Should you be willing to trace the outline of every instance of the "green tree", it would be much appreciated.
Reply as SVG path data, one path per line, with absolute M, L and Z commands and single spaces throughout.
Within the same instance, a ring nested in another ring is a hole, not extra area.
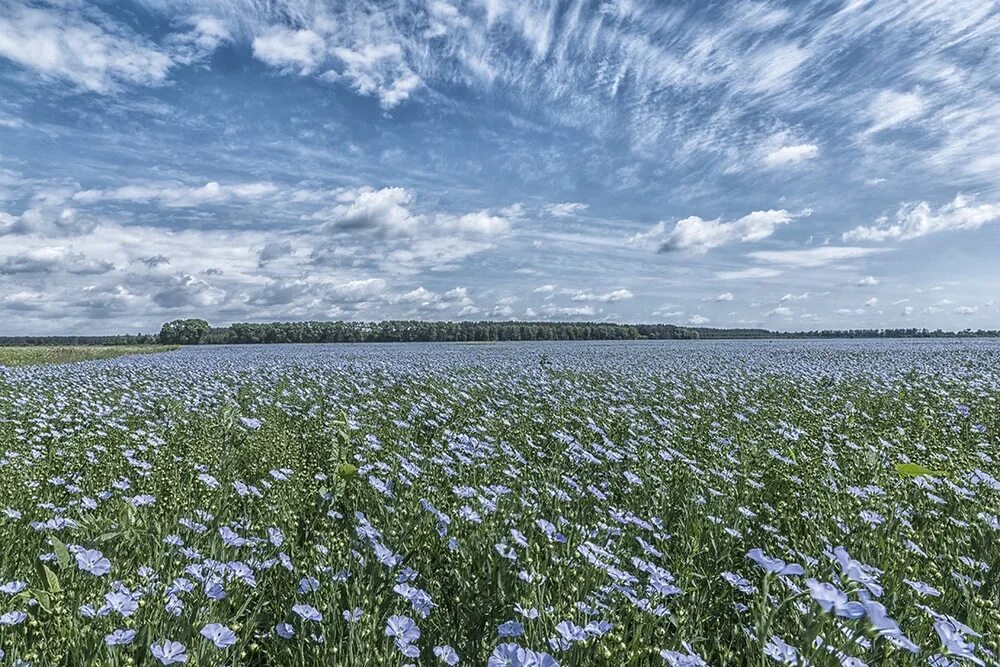
M 178 319 L 164 324 L 160 331 L 159 338 L 160 343 L 165 344 L 196 345 L 202 343 L 211 330 L 209 323 L 202 319 Z

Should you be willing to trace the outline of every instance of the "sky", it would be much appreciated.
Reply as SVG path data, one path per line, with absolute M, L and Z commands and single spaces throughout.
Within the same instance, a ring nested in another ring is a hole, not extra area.
M 280 320 L 488 319 L 612 321 L 787 330 L 901 327 L 1000 328 L 1000 7 L 991 0 L 752 2 L 458 0 L 110 0 L 101 2 L 0 0 L 0 335 L 151 332 L 173 318 L 202 317 L 214 324 Z

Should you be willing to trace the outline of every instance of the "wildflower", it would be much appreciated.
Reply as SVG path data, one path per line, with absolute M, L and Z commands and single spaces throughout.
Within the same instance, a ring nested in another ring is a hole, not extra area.
M 796 649 L 777 636 L 771 636 L 768 642 L 763 649 L 765 655 L 782 664 L 789 665 L 799 665 L 799 657 Z
M 909 579 L 904 579 L 904 582 L 920 595 L 927 595 L 937 597 L 941 595 L 940 591 L 934 587 L 923 582 Z
M 237 638 L 234 632 L 224 625 L 216 623 L 211 623 L 204 626 L 200 633 L 204 637 L 209 640 L 219 649 L 224 649 L 237 643 Z
M 851 580 L 864 586 L 876 597 L 881 597 L 883 590 L 874 574 L 875 569 L 851 558 L 844 547 L 839 546 L 834 549 L 834 556 L 842 571 L 844 576 Z
M 949 619 L 942 618 L 935 621 L 934 628 L 938 635 L 942 645 L 948 655 L 966 659 L 973 663 L 982 667 L 985 663 L 975 655 L 976 645 L 966 640 L 962 631 L 954 622 Z
M 849 601 L 846 593 L 829 583 L 822 583 L 812 578 L 804 580 L 812 597 L 826 613 L 833 613 L 838 616 L 851 619 L 861 618 L 865 612 L 864 607 L 860 602 Z
M 342 615 L 344 620 L 350 623 L 355 623 L 361 619 L 363 613 L 362 609 L 357 607 L 352 610 L 343 610 Z
M 880 603 L 867 599 L 863 604 L 873 630 L 880 636 L 884 636 L 901 648 L 915 654 L 920 652 L 919 648 L 904 635 L 896 621 L 889 616 L 885 607 Z
M 297 592 L 301 594 L 314 592 L 318 590 L 320 586 L 319 580 L 313 577 L 308 576 L 301 579 Z
M 394 615 L 388 619 L 385 631 L 386 636 L 394 637 L 398 646 L 404 646 L 416 641 L 421 635 L 420 629 L 416 624 L 414 620 L 406 616 Z
M 293 612 L 305 620 L 314 622 L 318 622 L 322 621 L 322 614 L 315 608 L 307 604 L 297 604 L 292 607 Z
M 799 575 L 804 574 L 804 570 L 801 565 L 795 564 L 788 564 L 783 560 L 776 558 L 772 558 L 763 553 L 762 549 L 756 548 L 751 550 L 747 553 L 747 557 L 756 563 L 769 574 L 788 575 Z
M 104 640 L 107 646 L 128 645 L 133 641 L 136 635 L 136 631 L 129 629 L 117 629 L 105 636 Z
M 498 628 L 498 636 L 503 637 L 516 637 L 524 634 L 524 627 L 519 621 L 511 620 L 501 624 Z
M 583 628 L 574 624 L 570 621 L 563 621 L 556 626 L 556 630 L 567 642 L 576 642 L 586 640 L 586 634 Z
M 693 652 L 691 648 L 687 643 L 683 643 L 682 645 L 686 652 L 682 653 L 677 651 L 663 649 L 660 654 L 669 667 L 708 667 L 707 663 L 699 656 Z
M 3 593 L 11 595 L 15 595 L 21 592 L 27 588 L 27 583 L 22 581 L 11 581 L 0 586 L 0 593 Z
M 100 551 L 84 549 L 75 554 L 75 558 L 79 569 L 95 576 L 101 576 L 111 572 L 111 563 Z
M 280 623 L 275 626 L 275 630 L 277 634 L 281 637 L 285 639 L 291 639 L 295 636 L 295 631 L 293 626 L 287 623 Z
M 451 667 L 458 664 L 460 659 L 456 651 L 451 647 L 446 645 L 444 646 L 434 646 L 433 651 L 434 655 L 442 662 Z
M 186 653 L 186 647 L 178 642 L 168 640 L 164 640 L 159 643 L 155 643 L 151 645 L 150 650 L 153 656 L 163 665 L 168 665 L 187 662 L 188 657 Z
M 27 614 L 25 612 L 14 610 L 0 615 L 0 625 L 4 625 L 11 626 L 20 624 L 27 618 Z
M 113 591 L 104 595 L 106 603 L 105 607 L 100 611 L 114 611 L 119 613 L 124 617 L 130 616 L 138 610 L 138 604 L 134 598 L 130 595 L 120 591 Z

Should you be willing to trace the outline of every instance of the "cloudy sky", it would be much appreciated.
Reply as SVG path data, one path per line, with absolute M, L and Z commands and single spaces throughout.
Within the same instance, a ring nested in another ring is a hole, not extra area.
M 0 334 L 154 331 L 168 318 L 199 316 L 216 323 L 281 319 L 577 319 L 799 329 L 898 326 L 1000 328 L 1000 131 L 1000 11 L 992 0 L 786 2 L 458 0 L 141 0 L 0 2 Z

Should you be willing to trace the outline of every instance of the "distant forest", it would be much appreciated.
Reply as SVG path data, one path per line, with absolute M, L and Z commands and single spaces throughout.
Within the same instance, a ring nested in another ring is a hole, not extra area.
M 0 346 L 31 345 L 68 345 L 223 344 L 408 342 L 471 342 L 516 341 L 713 339 L 913 338 L 963 338 L 1000 336 L 998 330 L 976 330 L 946 331 L 911 328 L 905 329 L 866 329 L 778 332 L 761 329 L 738 329 L 686 327 L 664 324 L 623 324 L 592 322 L 545 322 L 491 321 L 465 322 L 398 320 L 374 322 L 318 321 L 309 322 L 235 323 L 228 327 L 214 328 L 202 319 L 182 319 L 166 323 L 158 334 L 132 334 L 101 336 L 0 336 Z

